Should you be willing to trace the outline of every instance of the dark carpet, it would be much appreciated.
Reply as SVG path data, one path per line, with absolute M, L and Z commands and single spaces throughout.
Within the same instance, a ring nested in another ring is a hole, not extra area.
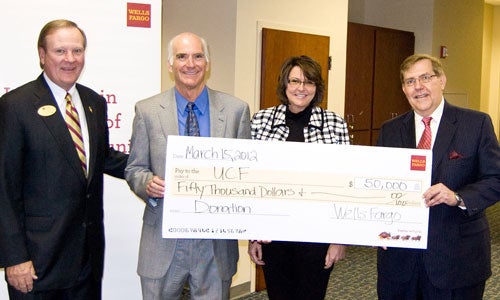
M 376 248 L 352 246 L 348 248 L 347 256 L 344 260 L 336 264 L 331 276 L 327 292 L 325 299 L 356 300 L 368 300 L 377 299 L 376 290 Z M 492 275 L 487 282 L 485 292 L 483 299 L 488 300 L 493 300 L 500 299 L 500 205 L 498 204 L 489 208 L 487 212 L 490 225 L 492 240 Z M 269 299 L 264 291 L 237 298 L 240 300 L 264 300 Z

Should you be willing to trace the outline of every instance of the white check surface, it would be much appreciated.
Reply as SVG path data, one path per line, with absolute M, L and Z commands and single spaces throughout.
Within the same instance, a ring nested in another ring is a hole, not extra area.
M 169 136 L 168 141 L 165 173 L 166 189 L 163 216 L 163 237 L 170 238 L 243 239 L 302 241 L 411 248 L 426 248 L 427 242 L 428 212 L 421 195 L 430 186 L 432 158 L 430 150 L 283 142 L 176 136 Z

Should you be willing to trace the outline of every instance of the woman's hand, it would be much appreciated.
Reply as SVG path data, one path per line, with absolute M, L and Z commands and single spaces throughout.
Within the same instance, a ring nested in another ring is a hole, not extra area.
M 342 245 L 334 244 L 330 244 L 329 249 L 328 247 L 327 253 L 325 259 L 325 264 L 324 268 L 326 269 L 330 268 L 333 264 L 345 258 L 346 252 L 346 246 Z
M 252 261 L 257 265 L 265 265 L 264 261 L 262 259 L 262 246 L 260 242 L 258 241 L 249 241 L 248 249 L 248 253 Z

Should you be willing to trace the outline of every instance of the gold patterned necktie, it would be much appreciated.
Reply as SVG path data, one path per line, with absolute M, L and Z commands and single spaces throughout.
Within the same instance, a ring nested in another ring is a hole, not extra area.
M 193 102 L 189 102 L 186 107 L 188 114 L 187 119 L 186 117 L 185 132 L 185 136 L 200 136 L 200 131 L 196 115 L 195 116 L 194 108 L 195 104 Z
M 74 145 L 80 160 L 82 168 L 84 172 L 85 176 L 87 176 L 87 172 L 86 157 L 81 128 L 78 113 L 73 104 L 71 96 L 68 92 L 65 97 L 66 103 L 66 116 L 65 118 L 67 126 L 69 130 L 74 143 Z
M 431 142 L 432 136 L 431 132 L 430 123 L 432 119 L 432 117 L 424 117 L 422 120 L 425 126 L 425 128 L 423 132 L 419 142 L 417 146 L 418 149 L 431 149 Z

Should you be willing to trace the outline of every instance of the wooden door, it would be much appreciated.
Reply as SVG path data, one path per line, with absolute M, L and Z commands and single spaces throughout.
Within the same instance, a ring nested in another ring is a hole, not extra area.
M 320 105 L 326 109 L 327 105 L 328 85 L 328 73 L 330 62 L 329 52 L 330 38 L 326 36 L 264 28 L 262 30 L 261 74 L 260 103 L 260 109 L 271 107 L 280 104 L 276 91 L 280 69 L 282 64 L 288 57 L 293 56 L 307 55 L 317 61 L 322 66 L 322 76 L 325 82 L 325 91 L 323 100 Z M 260 291 L 266 289 L 264 276 L 261 266 L 256 266 L 256 291 Z
M 361 24 L 352 23 L 348 23 L 346 55 L 346 82 L 345 105 L 344 115 L 349 127 L 349 131 L 362 130 L 370 130 L 372 121 L 372 108 L 373 76 L 374 56 L 375 32 L 374 27 Z
M 410 32 L 355 23 L 348 23 L 346 71 L 345 118 L 348 124 L 352 144 L 375 145 L 378 136 L 378 132 L 383 122 L 407 111 L 411 108 L 402 91 L 399 76 L 400 65 L 405 58 L 414 53 L 414 34 Z
M 377 29 L 375 32 L 375 51 L 373 89 L 373 110 L 372 129 L 379 129 L 383 122 L 410 110 L 410 106 L 401 88 L 400 74 L 400 65 L 404 59 L 414 53 L 414 33 L 388 29 Z
M 260 104 L 261 109 L 270 107 L 281 104 L 276 94 L 278 78 L 281 66 L 287 57 L 294 56 L 307 55 L 317 61 L 322 66 L 322 76 L 325 82 L 325 92 L 323 100 L 321 104 L 323 108 L 327 107 L 328 84 L 329 56 L 329 47 L 330 41 L 329 36 L 323 36 L 319 35 L 263 28 L 262 33 L 261 75 Z
M 370 145 L 371 143 L 371 131 L 369 130 L 356 130 L 354 131 L 349 131 L 349 137 L 351 146 L 352 145 Z

